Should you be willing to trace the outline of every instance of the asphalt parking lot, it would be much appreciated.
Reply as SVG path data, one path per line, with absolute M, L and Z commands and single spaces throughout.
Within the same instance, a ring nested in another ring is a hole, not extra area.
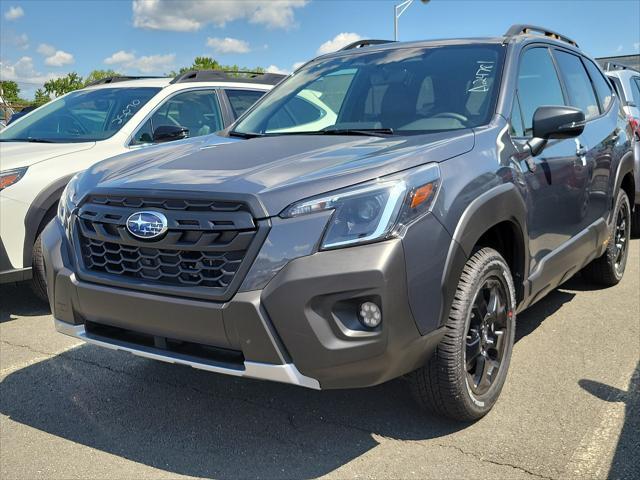
M 635 478 L 640 469 L 640 240 L 634 240 L 624 281 L 614 289 L 594 290 L 576 277 L 518 318 L 517 338 L 509 377 L 499 403 L 487 417 L 472 425 L 450 423 L 416 410 L 403 379 L 365 390 L 315 392 L 291 386 L 226 377 L 143 359 L 82 344 L 54 332 L 49 311 L 32 296 L 27 285 L 0 286 L 0 476 L 4 478 L 182 478 L 186 477 L 241 478 L 508 478 Z

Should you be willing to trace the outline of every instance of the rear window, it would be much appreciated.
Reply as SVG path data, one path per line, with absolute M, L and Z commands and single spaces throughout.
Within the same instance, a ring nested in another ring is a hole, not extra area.
M 225 90 L 235 118 L 240 116 L 257 101 L 267 92 L 252 90 Z
M 555 54 L 568 92 L 570 105 L 583 111 L 587 120 L 597 117 L 600 113 L 598 103 L 589 77 L 580 58 L 578 56 L 562 51 L 555 50 Z

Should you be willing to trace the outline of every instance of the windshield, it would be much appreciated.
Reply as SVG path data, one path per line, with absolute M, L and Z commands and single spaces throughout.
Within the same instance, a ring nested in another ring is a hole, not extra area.
M 468 128 L 489 123 L 494 110 L 504 47 L 496 44 L 474 44 L 392 49 L 367 53 L 361 52 L 316 61 L 301 70 L 277 87 L 252 109 L 237 125 L 232 134 L 246 135 L 372 131 L 389 134 L 414 134 Z
M 79 90 L 51 102 L 10 125 L 0 133 L 0 141 L 35 141 L 59 143 L 76 142 L 89 142 L 103 140 L 112 136 L 158 92 L 160 88 L 103 88 L 92 90 Z

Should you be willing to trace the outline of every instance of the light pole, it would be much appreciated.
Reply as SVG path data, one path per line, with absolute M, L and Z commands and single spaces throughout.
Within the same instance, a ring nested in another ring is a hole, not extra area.
M 398 21 L 400 17 L 407 9 L 413 2 L 415 0 L 405 0 L 402 2 L 394 6 L 394 40 L 398 42 Z M 426 4 L 431 0 L 420 0 Z

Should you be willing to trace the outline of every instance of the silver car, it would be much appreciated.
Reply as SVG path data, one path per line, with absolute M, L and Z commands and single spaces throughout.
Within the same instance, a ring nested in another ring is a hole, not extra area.
M 635 188 L 636 192 L 635 199 L 636 204 L 632 216 L 632 235 L 636 236 L 640 236 L 640 126 L 640 72 L 624 65 L 613 63 L 606 63 L 605 68 L 606 75 L 610 78 L 616 89 L 620 98 L 623 110 L 627 116 L 634 132 L 634 149 Z

